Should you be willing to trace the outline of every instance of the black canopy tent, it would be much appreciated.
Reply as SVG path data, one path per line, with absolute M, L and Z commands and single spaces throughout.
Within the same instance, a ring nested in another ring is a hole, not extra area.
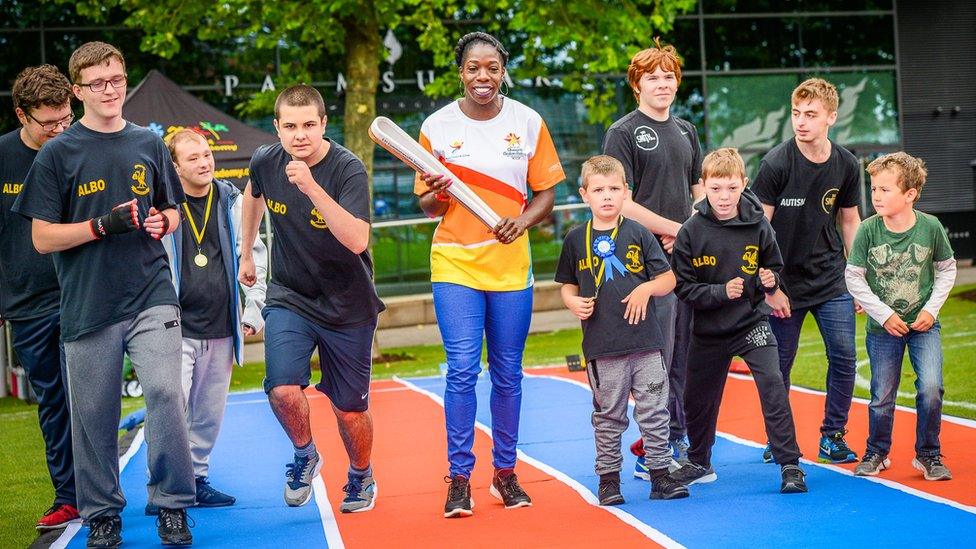
M 277 138 L 271 134 L 252 127 L 232 117 L 190 94 L 156 70 L 151 70 L 139 85 L 129 92 L 123 108 L 123 114 L 126 119 L 154 131 L 163 138 L 184 128 L 192 129 L 205 137 L 213 149 L 216 165 L 215 177 L 232 181 L 240 189 L 247 183 L 249 161 L 256 148 L 261 145 L 275 142 Z

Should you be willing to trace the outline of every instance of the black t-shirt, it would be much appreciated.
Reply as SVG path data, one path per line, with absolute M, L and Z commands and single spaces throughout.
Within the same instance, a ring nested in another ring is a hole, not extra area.
M 214 188 L 208 223 L 204 226 L 208 196 L 198 197 L 187 196 L 187 204 L 197 231 L 203 231 L 202 245 L 198 246 L 192 226 L 184 211 L 181 225 L 182 250 L 179 298 L 182 311 L 182 337 L 197 339 L 215 339 L 229 337 L 232 333 L 229 304 L 231 298 L 220 246 L 218 213 L 219 203 L 216 189 Z M 194 262 L 199 249 L 207 259 L 207 264 L 202 268 Z
M 654 120 L 639 110 L 634 110 L 613 124 L 607 131 L 603 145 L 604 153 L 617 159 L 623 164 L 627 181 L 632 185 L 634 202 L 670 220 L 681 223 L 690 217 L 692 201 L 690 188 L 700 180 L 702 155 L 696 129 L 691 123 L 674 116 L 663 122 Z
M 373 263 L 367 251 L 355 255 L 336 239 L 307 196 L 288 180 L 284 169 L 292 159 L 279 143 L 259 147 L 251 158 L 250 169 L 253 197 L 264 197 L 270 213 L 274 237 L 271 258 L 272 277 L 268 285 L 266 306 L 283 306 L 317 323 L 340 326 L 359 324 L 375 318 L 385 307 L 377 295 L 373 281 Z M 330 148 L 325 158 L 310 168 L 313 178 L 341 207 L 357 218 L 370 222 L 370 208 L 367 177 L 363 163 L 347 149 L 331 141 Z
M 119 132 L 101 133 L 76 122 L 57 138 L 46 143 L 35 159 L 13 210 L 27 217 L 55 223 L 78 223 L 108 213 L 112 208 L 135 198 L 138 204 L 140 222 L 147 217 L 151 206 L 161 211 L 186 200 L 168 151 L 162 141 L 155 133 L 129 122 Z M 53 254 L 62 293 L 61 307 L 62 337 L 66 342 L 130 318 L 153 306 L 178 304 L 163 244 L 141 229 L 124 234 L 114 235 Z
M 21 192 L 24 181 L 37 152 L 24 144 L 17 129 L 0 137 L 0 318 L 11 320 L 27 320 L 56 312 L 59 306 L 60 292 L 52 256 L 37 253 L 33 245 L 31 234 L 31 221 L 11 211 L 11 207 Z
M 771 221 L 785 264 L 783 275 L 784 290 L 790 298 L 792 307 L 797 309 L 814 306 L 846 292 L 844 244 L 836 225 L 838 208 L 856 207 L 860 204 L 859 163 L 852 153 L 832 142 L 830 158 L 822 164 L 813 163 L 802 154 L 793 138 L 773 148 L 763 159 L 759 171 L 751 188 L 763 204 L 775 206 L 775 211 Z
M 623 274 L 608 262 L 605 266 L 593 315 L 582 321 L 583 335 L 583 351 L 587 361 L 603 357 L 624 355 L 663 348 L 663 337 L 653 312 L 653 298 L 649 299 L 646 319 L 632 326 L 624 318 L 626 304 L 621 302 L 634 288 L 670 270 L 669 262 L 655 237 L 637 222 L 623 218 L 614 242 L 614 255 L 622 266 Z M 587 250 L 603 236 L 610 237 L 613 230 L 602 231 L 592 230 L 590 242 L 586 242 L 586 223 L 571 229 L 565 238 L 555 277 L 555 282 L 578 285 L 581 297 L 593 297 L 596 292 L 595 275 L 599 275 L 601 260 L 591 249 L 592 266 L 588 263 Z M 606 272 L 612 272 L 612 279 L 606 280 Z

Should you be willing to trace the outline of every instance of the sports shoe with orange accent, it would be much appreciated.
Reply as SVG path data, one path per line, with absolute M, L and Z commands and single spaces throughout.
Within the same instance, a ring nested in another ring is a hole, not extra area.
M 69 504 L 56 504 L 49 508 L 38 521 L 36 525 L 36 529 L 41 530 L 52 530 L 65 527 L 71 521 L 81 519 L 78 510 L 73 506 Z

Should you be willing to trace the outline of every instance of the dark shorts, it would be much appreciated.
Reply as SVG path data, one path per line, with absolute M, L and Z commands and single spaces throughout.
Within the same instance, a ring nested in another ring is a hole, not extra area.
M 317 324 L 286 308 L 273 306 L 264 308 L 266 373 L 264 388 L 266 393 L 275 387 L 286 385 L 299 385 L 304 389 L 309 385 L 311 376 L 310 359 L 314 350 L 318 348 L 322 375 L 316 389 L 328 396 L 337 409 L 348 412 L 361 412 L 367 410 L 371 372 L 371 358 L 373 338 L 377 322 L 375 318 L 365 323 L 340 327 Z

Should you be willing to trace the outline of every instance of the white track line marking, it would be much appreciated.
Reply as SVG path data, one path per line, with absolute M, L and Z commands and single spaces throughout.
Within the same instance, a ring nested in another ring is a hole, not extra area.
M 322 523 L 324 533 L 329 549 L 343 549 L 345 546 L 339 530 L 335 515 L 331 507 L 326 488 L 321 473 L 312 480 L 315 503 L 318 508 Z
M 875 482 L 896 490 L 930 501 L 946 505 L 969 513 L 976 514 L 976 507 L 971 506 L 909 487 L 893 481 L 877 477 L 856 477 L 853 472 L 838 466 L 830 464 L 825 464 L 810 460 L 802 459 L 804 463 L 832 471 L 861 480 Z M 719 431 L 717 431 L 717 435 L 730 441 L 759 449 L 765 447 L 765 443 L 761 443 Z M 549 375 L 524 374 L 529 377 L 552 379 L 575 385 L 590 390 L 589 386 L 576 380 Z M 750 379 L 752 377 L 735 374 L 728 375 L 740 379 Z M 806 390 L 814 394 L 822 395 L 824 393 Z
M 678 549 L 684 546 L 660 531 L 646 524 L 627 512 L 615 507 L 604 507 L 599 505 L 597 497 L 586 487 L 562 472 L 517 450 L 518 459 L 527 463 L 565 484 L 578 493 L 585 502 L 609 513 L 631 526 L 656 543 L 670 549 Z M 443 399 L 438 395 L 422 388 L 404 379 L 394 376 L 393 379 L 411 390 L 426 396 L 442 407 L 444 406 Z M 491 439 L 491 430 L 480 421 L 476 421 L 475 426 Z

